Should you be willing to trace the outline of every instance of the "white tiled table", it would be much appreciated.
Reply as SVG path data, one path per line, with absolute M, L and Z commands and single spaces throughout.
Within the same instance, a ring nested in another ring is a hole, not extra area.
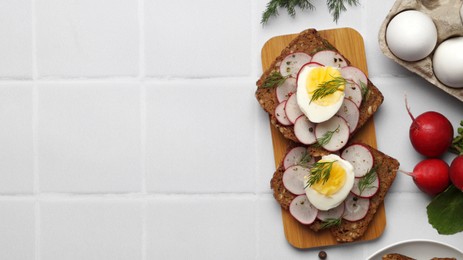
M 352 27 L 364 36 L 370 78 L 384 94 L 385 102 L 375 117 L 379 149 L 400 160 L 402 169 L 409 170 L 422 158 L 414 152 L 408 140 L 409 117 L 406 113 L 403 98 L 406 93 L 415 115 L 431 109 L 445 114 L 456 126 L 463 117 L 463 104 L 382 56 L 377 41 L 379 27 L 394 1 L 361 1 L 361 6 L 349 8 L 336 25 L 328 14 L 324 1 L 313 1 L 317 11 L 299 12 L 294 20 L 282 10 L 278 19 L 272 19 L 266 27 L 260 26 L 260 17 L 268 0 L 239 1 L 207 0 L 192 1 L 124 0 L 0 0 L 0 259 L 267 259 L 316 259 L 319 249 L 298 250 L 289 245 L 284 238 L 279 205 L 273 200 L 269 184 L 274 165 L 268 118 L 254 98 L 255 82 L 261 73 L 260 52 L 262 45 L 273 36 L 299 32 L 310 27 L 321 29 Z M 381 238 L 370 242 L 325 248 L 330 259 L 363 259 L 384 246 L 406 239 L 433 239 L 463 249 L 463 233 L 451 236 L 439 236 L 427 222 L 425 208 L 430 198 L 419 192 L 409 177 L 399 174 L 386 201 L 387 227 Z

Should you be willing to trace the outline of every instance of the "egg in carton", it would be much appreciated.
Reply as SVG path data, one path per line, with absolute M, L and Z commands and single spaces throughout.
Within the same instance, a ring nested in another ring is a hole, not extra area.
M 385 55 L 399 64 L 422 77 L 434 85 L 460 100 L 463 102 L 463 0 L 397 0 L 386 17 L 379 31 L 379 44 L 382 51 Z

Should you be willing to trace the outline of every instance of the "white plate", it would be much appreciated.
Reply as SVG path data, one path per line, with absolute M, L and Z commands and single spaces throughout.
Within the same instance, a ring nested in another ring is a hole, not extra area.
M 429 260 L 434 257 L 453 257 L 457 259 L 463 259 L 463 252 L 456 248 L 446 244 L 430 240 L 406 240 L 386 247 L 378 251 L 366 259 L 371 260 L 381 260 L 383 255 L 390 253 L 399 253 L 418 260 Z

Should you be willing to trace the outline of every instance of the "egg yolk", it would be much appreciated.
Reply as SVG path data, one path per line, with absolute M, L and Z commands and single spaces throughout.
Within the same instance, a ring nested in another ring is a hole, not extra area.
M 321 87 L 321 83 L 322 84 L 333 79 L 341 77 L 341 74 L 339 70 L 333 67 L 314 67 L 310 72 L 307 78 L 306 85 L 306 89 L 310 98 L 316 90 Z M 340 84 L 337 91 L 322 98 L 311 101 L 322 106 L 328 106 L 333 104 L 337 102 L 342 96 L 345 86 L 344 84 Z
M 311 188 L 321 194 L 326 195 L 324 196 L 329 196 L 336 193 L 337 192 L 343 187 L 346 181 L 346 172 L 342 166 L 339 163 L 335 162 L 332 165 L 332 166 L 328 180 L 324 183 L 322 179 L 318 182 L 311 185 Z

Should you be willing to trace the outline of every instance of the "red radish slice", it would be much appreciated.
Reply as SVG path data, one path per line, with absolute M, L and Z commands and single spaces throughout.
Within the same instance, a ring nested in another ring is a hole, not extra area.
M 353 195 L 355 194 L 350 193 L 346 199 L 345 202 L 345 211 L 343 217 L 345 219 L 349 221 L 357 221 L 363 219 L 366 215 L 368 211 L 370 203 L 370 200 L 367 198 L 363 198 Z
M 282 76 L 292 75 L 290 76 L 295 77 L 296 77 L 301 67 L 305 64 L 311 61 L 311 56 L 305 53 L 301 52 L 296 52 L 286 56 L 282 61 L 280 65 L 280 72 Z
M 343 103 L 340 109 L 338 110 L 337 114 L 345 119 L 349 127 L 350 133 L 352 133 L 357 127 L 359 121 L 360 113 L 359 109 L 352 100 L 345 98 L 344 97 Z
M 378 192 L 379 188 L 379 179 L 377 174 L 376 172 L 371 176 L 371 180 L 367 183 L 362 185 L 367 185 L 362 188 L 364 190 L 360 190 L 360 188 L 359 183 L 360 183 L 365 180 L 366 176 L 359 178 L 355 178 L 353 187 L 350 191 L 355 195 L 364 198 L 369 198 L 373 196 Z
M 314 161 L 315 161 L 313 157 L 309 160 L 306 162 L 308 154 L 307 153 L 307 148 L 302 146 L 298 146 L 291 149 L 285 156 L 283 161 L 283 165 L 285 170 L 289 168 L 291 166 L 296 165 L 309 166 L 309 165 L 314 163 Z
M 296 82 L 296 78 L 290 77 L 291 78 L 287 78 L 282 84 L 275 88 L 276 90 L 276 96 L 279 103 L 280 101 L 280 103 L 288 99 L 289 97 L 290 96 L 296 92 L 297 87 Z
M 349 134 L 350 132 L 349 127 L 345 119 L 336 115 L 328 120 L 323 122 L 316 125 L 315 130 L 315 134 L 317 141 L 321 146 L 327 150 L 332 152 L 337 151 L 341 149 L 346 145 L 349 138 Z
M 309 121 L 307 117 L 304 115 L 300 115 L 296 120 L 294 124 L 294 133 L 299 142 L 300 142 L 307 145 L 314 144 L 317 140 L 315 136 L 315 125 L 314 123 Z
M 290 96 L 286 102 L 285 109 L 286 115 L 289 121 L 294 124 L 297 118 L 303 114 L 303 112 L 301 111 L 297 102 L 296 94 L 294 94 Z
M 318 209 L 313 206 L 309 201 L 306 195 L 304 194 L 298 196 L 292 200 L 289 207 L 289 211 L 292 216 L 301 223 L 304 224 L 308 224 L 306 225 L 313 223 L 317 216 L 318 210 Z
M 347 97 L 348 97 L 355 102 L 358 107 L 361 103 L 363 98 L 363 94 L 362 87 L 366 87 L 368 83 L 368 80 L 366 75 L 359 69 L 355 67 L 352 66 L 342 67 L 341 72 L 342 76 L 347 80 L 351 82 L 346 87 L 345 92 Z
M 324 50 L 318 52 L 313 55 L 311 62 L 316 62 L 321 64 L 325 66 L 330 66 L 340 68 L 344 67 L 348 65 L 345 59 L 338 53 L 334 51 L 328 50 Z
M 293 165 L 284 171 L 282 179 L 284 187 L 291 193 L 296 195 L 305 194 L 305 176 L 309 175 L 310 173 L 310 169 L 308 168 L 297 165 Z
M 374 162 L 374 158 L 370 150 L 365 146 L 361 144 L 352 144 L 344 149 L 340 157 L 348 161 L 353 165 L 355 177 L 362 177 L 366 174 L 373 168 Z
M 343 201 L 341 204 L 336 207 L 326 211 L 319 210 L 317 216 L 318 219 L 322 221 L 326 221 L 332 219 L 338 219 L 342 217 L 345 210 L 345 206 Z
M 277 106 L 275 109 L 275 116 L 278 122 L 283 125 L 287 126 L 292 124 L 288 119 L 286 115 L 285 108 L 286 102 L 288 101 L 284 101 L 277 105 Z

